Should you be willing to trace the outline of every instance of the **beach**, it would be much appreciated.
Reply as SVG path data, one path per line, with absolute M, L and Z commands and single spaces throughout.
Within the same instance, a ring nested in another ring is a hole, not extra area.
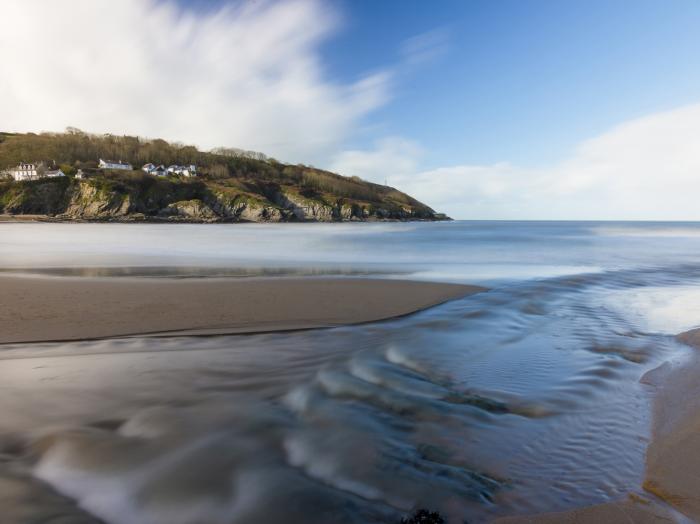
M 0 225 L 0 323 L 0 507 L 8 524 L 50 521 L 162 524 L 254 522 L 395 524 L 419 508 L 437 511 L 450 523 L 533 522 L 690 522 L 697 518 L 693 497 L 695 398 L 693 335 L 682 335 L 700 319 L 700 271 L 684 262 L 700 253 L 700 226 L 543 223 L 495 223 L 219 226 L 26 223 Z
M 183 279 L 163 278 L 54 278 L 38 276 L 0 276 L 0 343 L 76 340 L 143 335 L 206 335 L 279 331 L 329 327 L 375 321 L 404 315 L 483 290 L 477 286 L 384 279 L 312 278 Z
M 11 345 L 18 342 L 67 341 L 132 336 L 186 336 L 273 332 L 361 323 L 403 315 L 485 290 L 476 286 L 365 278 L 315 278 L 185 279 L 163 278 L 6 276 L 0 278 L 3 291 L 0 318 L 0 342 Z M 700 517 L 700 479 L 697 475 L 700 442 L 700 358 L 694 354 L 688 363 L 674 368 L 666 362 L 646 373 L 640 381 L 654 389 L 652 437 L 647 449 L 644 481 L 639 491 L 631 492 L 619 500 L 552 513 L 496 518 L 494 524 L 614 523 L 626 521 L 638 523 L 683 522 L 686 516 L 696 522 Z M 44 428 L 66 424 L 85 425 L 85 407 L 93 420 L 105 406 L 113 416 L 123 410 L 124 399 L 99 403 L 71 400 L 82 407 L 62 413 L 59 418 L 43 413 L 43 400 L 38 408 L 28 401 L 23 412 L 15 412 L 16 404 L 11 397 L 2 404 L 10 422 L 4 430 L 31 432 L 38 419 Z M 21 355 L 17 360 L 10 350 L 4 367 L 22 378 L 34 368 L 32 382 L 22 385 L 44 396 L 51 391 L 65 397 L 65 389 L 42 385 L 67 362 L 73 370 L 76 364 L 61 359 L 60 350 L 47 355 Z M 16 505 L 17 488 L 77 519 L 92 522 L 90 517 L 54 495 L 29 479 L 3 474 L 0 481 L 8 490 L 5 496 L 12 521 L 21 522 L 26 510 Z M 80 459 L 104 437 L 58 432 L 26 444 L 42 455 L 56 449 L 57 442 L 74 447 Z M 100 355 L 83 354 L 80 363 L 102 376 L 107 366 L 119 371 L 123 360 L 114 349 Z M 125 373 L 119 380 L 109 379 L 109 389 L 139 391 L 139 381 Z M 678 341 L 700 349 L 700 329 L 678 335 Z M 176 357 L 158 356 L 158 368 L 166 359 L 183 366 L 183 354 Z M 13 389 L 21 383 L 7 376 L 4 384 Z M 151 360 L 157 357 L 141 357 L 139 368 L 148 369 L 145 358 Z M 81 378 L 82 387 L 95 388 L 96 384 Z M 6 439 L 3 446 L 12 448 L 14 441 Z M 102 459 L 95 458 L 94 468 Z M 49 376 L 42 369 L 51 369 Z
M 647 467 L 644 488 L 680 511 L 694 521 L 700 521 L 700 429 L 700 354 L 700 330 L 696 329 L 680 334 L 678 339 L 695 349 L 688 363 L 665 373 L 658 380 L 659 391 L 654 408 L 654 419 L 653 438 L 647 451 Z
M 700 0 L 662 2 L 241 0 L 14 0 L 0 8 L 0 230 L 0 524 L 700 524 L 700 210 L 694 190 L 700 179 Z

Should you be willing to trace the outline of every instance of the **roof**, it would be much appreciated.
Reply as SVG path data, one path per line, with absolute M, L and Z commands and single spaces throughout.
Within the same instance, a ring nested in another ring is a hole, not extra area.
M 131 165 L 127 162 L 117 161 L 112 160 L 108 160 L 100 159 L 101 162 L 105 163 L 118 165 L 122 165 L 126 166 L 127 165 Z

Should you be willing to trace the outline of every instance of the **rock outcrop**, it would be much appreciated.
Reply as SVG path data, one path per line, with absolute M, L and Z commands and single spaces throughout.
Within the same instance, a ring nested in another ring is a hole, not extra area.
M 329 222 L 336 219 L 336 214 L 333 207 L 323 202 L 315 201 L 305 198 L 300 195 L 289 192 L 286 193 L 280 192 L 273 197 L 275 203 L 285 210 L 289 212 L 290 217 L 298 221 L 312 221 Z
M 159 216 L 171 218 L 180 218 L 207 221 L 217 219 L 218 215 L 205 203 L 198 199 L 191 199 L 193 200 L 179 201 L 170 204 L 159 212 Z
M 111 218 L 124 217 L 128 215 L 131 209 L 131 199 L 129 194 L 122 194 L 99 188 L 85 182 L 81 182 L 73 186 L 72 196 L 67 208 L 62 215 L 68 218 Z
M 322 222 L 382 220 L 435 220 L 446 219 L 417 202 L 413 207 L 392 203 L 353 201 L 347 198 L 335 198 L 330 194 L 305 195 L 291 187 L 269 184 L 259 190 L 257 194 L 248 189 L 199 179 L 191 180 L 159 179 L 146 175 L 129 173 L 95 177 L 80 180 L 67 177 L 59 179 L 46 179 L 24 182 L 0 182 L 0 213 L 47 215 L 57 220 L 135 221 L 246 222 L 292 222 L 299 221 Z

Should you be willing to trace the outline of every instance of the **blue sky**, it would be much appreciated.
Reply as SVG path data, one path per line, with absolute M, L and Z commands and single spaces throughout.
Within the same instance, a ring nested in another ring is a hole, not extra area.
M 700 219 L 700 208 L 690 196 L 700 190 L 700 0 L 444 0 L 433 2 L 408 0 L 25 0 L 4 4 L 0 27 L 0 108 L 4 129 L 19 131 L 59 131 L 70 125 L 90 131 L 166 138 L 207 148 L 225 145 L 262 151 L 283 161 L 302 162 L 394 186 L 457 218 Z M 40 70 L 51 82 L 25 82 Z M 28 23 L 36 28 L 30 41 L 20 31 Z M 66 32 L 61 28 L 78 25 L 81 32 Z
M 371 118 L 387 134 L 401 134 L 422 142 L 435 163 L 489 163 L 505 160 L 537 166 L 563 157 L 580 140 L 596 134 L 621 121 L 700 100 L 700 3 L 696 0 L 588 0 L 581 2 L 546 0 L 421 1 L 385 2 L 361 0 L 335 2 L 343 17 L 339 33 L 329 40 L 324 50 L 331 76 L 346 79 L 399 60 L 402 41 L 436 29 L 445 32 L 446 49 L 442 55 L 400 78 L 393 99 Z

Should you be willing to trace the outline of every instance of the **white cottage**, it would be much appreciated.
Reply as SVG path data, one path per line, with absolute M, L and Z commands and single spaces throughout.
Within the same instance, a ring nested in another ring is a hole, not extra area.
M 188 165 L 190 166 L 183 167 L 182 175 L 188 177 L 192 177 L 197 176 L 196 166 L 194 165 Z
M 17 167 L 10 169 L 8 172 L 15 180 L 19 181 L 34 180 L 47 177 L 52 178 L 66 176 L 60 169 L 46 169 L 45 164 L 41 163 L 38 164 L 34 163 L 20 163 Z
M 108 160 L 104 160 L 100 158 L 98 166 L 99 169 L 111 169 L 128 170 L 132 170 L 131 164 L 118 161 L 119 162 Z
M 187 177 L 192 177 L 197 176 L 196 169 L 195 165 L 184 166 L 178 165 L 172 165 L 167 168 L 167 172 L 174 174 Z
M 150 163 L 146 163 L 142 168 L 143 171 L 149 174 L 156 176 L 166 176 L 168 172 L 163 165 L 157 165 Z
M 9 170 L 10 175 L 17 181 L 30 180 L 39 179 L 38 165 L 33 163 L 20 163 L 18 166 Z

